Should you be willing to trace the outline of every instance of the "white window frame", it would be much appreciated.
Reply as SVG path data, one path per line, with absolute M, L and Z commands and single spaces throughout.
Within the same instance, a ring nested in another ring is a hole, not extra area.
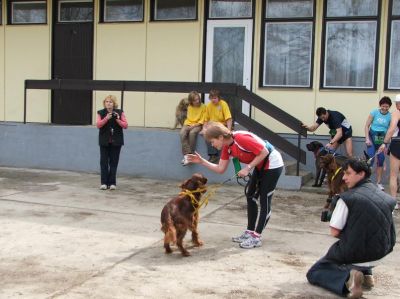
M 253 18 L 254 14 L 254 1 L 258 1 L 256 0 L 251 0 L 251 12 L 250 16 L 246 16 L 236 17 L 232 16 L 220 17 L 213 17 L 211 13 L 212 13 L 211 8 L 212 8 L 211 5 L 212 0 L 209 0 L 209 3 L 208 16 L 210 20 L 213 19 L 249 19 Z
M 128 20 L 108 20 L 106 19 L 107 11 L 107 7 L 106 3 L 111 0 L 104 0 L 103 7 L 103 22 L 105 23 L 122 22 L 142 22 L 144 19 L 144 2 L 143 0 L 141 1 L 142 11 L 142 17 L 141 19 L 133 20 L 132 19 Z
M 45 1 L 11 1 L 10 6 L 11 4 L 11 24 L 46 24 L 47 22 L 47 2 Z M 39 4 L 37 3 L 44 4 L 45 4 L 45 20 L 42 22 L 20 22 L 14 21 L 14 4 Z
M 93 22 L 93 19 L 91 20 L 61 20 L 61 4 L 64 3 L 91 3 L 92 5 L 93 13 L 93 17 L 94 19 L 95 13 L 95 11 L 93 5 L 93 1 L 91 0 L 62 0 L 58 1 L 58 18 L 57 18 L 59 23 L 78 23 Z

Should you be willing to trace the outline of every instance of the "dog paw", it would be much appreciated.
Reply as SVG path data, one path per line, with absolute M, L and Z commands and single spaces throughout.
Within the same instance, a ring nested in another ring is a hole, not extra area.
M 187 257 L 189 257 L 191 254 L 187 251 L 183 251 L 182 254 L 182 256 Z
M 203 246 L 204 242 L 200 240 L 196 240 L 198 241 L 193 241 L 194 246 L 197 247 Z

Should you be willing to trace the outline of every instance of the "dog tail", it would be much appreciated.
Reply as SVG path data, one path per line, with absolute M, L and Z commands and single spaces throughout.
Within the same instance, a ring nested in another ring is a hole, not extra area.
M 176 244 L 176 231 L 170 214 L 168 208 L 165 207 L 162 212 L 161 217 L 161 224 L 162 222 L 161 229 L 165 235 L 165 240 L 168 240 L 168 242 Z

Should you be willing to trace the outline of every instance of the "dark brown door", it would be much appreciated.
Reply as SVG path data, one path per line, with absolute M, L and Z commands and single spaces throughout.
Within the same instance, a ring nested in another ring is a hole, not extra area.
M 73 20 L 74 14 L 65 15 L 65 11 L 63 17 L 68 19 L 65 22 L 58 17 L 61 5 L 54 1 L 57 8 L 53 24 L 52 75 L 53 79 L 93 79 L 93 21 L 79 21 L 80 14 L 75 14 L 79 19 Z M 65 90 L 63 91 L 53 91 L 52 96 L 52 122 L 58 124 L 86 125 L 92 123 L 92 91 L 83 91 Z M 76 9 L 73 2 L 71 7 L 66 6 L 66 12 L 69 13 Z M 63 5 L 67 2 L 62 1 Z

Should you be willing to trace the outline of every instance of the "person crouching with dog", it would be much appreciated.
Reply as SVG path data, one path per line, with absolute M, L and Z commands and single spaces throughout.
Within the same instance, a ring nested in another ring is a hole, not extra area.
M 188 156 L 188 161 L 202 165 L 210 170 L 221 174 L 225 172 L 228 166 L 230 157 L 238 158 L 240 162 L 248 165 L 236 174 L 240 177 L 247 177 L 252 170 L 252 173 L 247 193 L 247 210 L 248 220 L 247 229 L 240 236 L 231 238 L 233 242 L 237 242 L 241 248 L 249 249 L 262 246 L 261 235 L 269 220 L 271 215 L 271 209 L 272 197 L 279 178 L 282 172 L 284 164 L 281 155 L 270 143 L 266 142 L 254 134 L 246 131 L 237 131 L 233 132 L 220 123 L 213 123 L 211 122 L 205 132 L 205 138 L 213 146 L 222 152 L 218 164 L 212 163 L 203 158 L 197 153 Z M 259 196 L 260 210 L 257 203 L 257 196 Z
M 350 158 L 343 166 L 344 174 L 343 179 L 349 190 L 340 194 L 340 198 L 338 199 L 330 221 L 330 234 L 339 240 L 331 246 L 325 256 L 315 263 L 307 273 L 307 278 L 310 283 L 319 286 L 342 296 L 350 298 L 360 298 L 363 294 L 363 287 L 368 289 L 374 287 L 374 279 L 372 275 L 372 269 L 378 261 L 391 252 L 396 242 L 395 228 L 392 215 L 396 202 L 392 197 L 381 190 L 369 180 L 371 173 L 370 167 L 365 160 Z
M 101 184 L 100 189 L 105 190 L 109 189 L 114 191 L 116 188 L 116 175 L 119 159 L 121 148 L 124 143 L 123 129 L 127 129 L 128 125 L 124 112 L 116 107 L 118 107 L 116 96 L 108 95 L 103 101 L 103 105 L 104 109 L 97 111 L 97 120 L 96 124 L 99 129 L 100 162 L 101 176 Z
M 199 93 L 195 91 L 189 92 L 188 98 L 189 106 L 188 104 L 187 116 L 186 120 L 185 120 L 180 132 L 180 138 L 182 146 L 183 159 L 181 163 L 184 166 L 188 165 L 189 163 L 186 156 L 187 154 L 194 153 L 195 149 L 197 136 L 202 129 L 202 126 L 204 122 L 206 107 L 201 101 Z

